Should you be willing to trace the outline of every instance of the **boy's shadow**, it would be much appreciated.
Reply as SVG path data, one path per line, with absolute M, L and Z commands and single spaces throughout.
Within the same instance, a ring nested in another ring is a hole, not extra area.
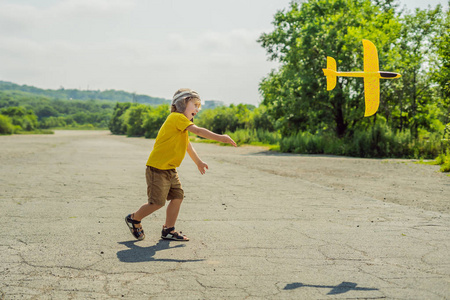
M 139 241 L 132 241 L 120 242 L 118 243 L 128 247 L 129 249 L 118 251 L 117 254 L 118 259 L 122 262 L 131 263 L 147 262 L 151 261 L 174 262 L 194 262 L 203 261 L 204 259 L 185 260 L 175 259 L 159 259 L 153 258 L 157 251 L 160 251 L 175 248 L 185 247 L 185 244 L 179 244 L 170 248 L 170 241 L 164 240 L 161 239 L 157 244 L 149 247 L 141 247 L 135 244 Z

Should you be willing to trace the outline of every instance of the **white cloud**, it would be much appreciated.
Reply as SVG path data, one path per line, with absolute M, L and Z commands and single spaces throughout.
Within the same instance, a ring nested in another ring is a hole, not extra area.
M 46 13 L 63 17 L 72 16 L 84 16 L 88 15 L 95 16 L 109 16 L 114 15 L 121 14 L 134 8 L 135 4 L 135 0 L 67 0 L 61 2 L 50 8 L 46 10 Z
M 0 3 L 0 33 L 6 35 L 13 35 L 22 32 L 31 28 L 37 24 L 39 14 L 40 14 L 39 10 L 31 6 L 25 5 L 7 4 L 9 3 L 4 4 Z
M 6 3 L 0 3 L 0 34 L 4 35 L 31 34 L 42 33 L 50 30 L 49 35 L 54 29 L 65 30 L 78 26 L 92 25 L 91 22 L 97 23 L 96 26 L 90 26 L 95 31 L 99 21 L 112 21 L 123 16 L 132 11 L 135 5 L 135 0 L 68 0 L 59 2 L 52 6 L 46 7 L 37 7 L 29 5 Z
M 2 43 L 0 43 L 0 61 L 3 60 L 12 59 L 15 57 L 21 59 L 31 54 L 41 53 L 45 52 L 44 47 L 39 43 L 33 41 L 29 39 L 10 37 L 2 37 Z
M 252 51 L 259 46 L 256 41 L 259 37 L 262 31 L 258 30 L 238 29 L 231 29 L 233 30 L 223 32 L 207 30 L 196 36 L 187 36 L 180 34 L 171 34 L 168 39 L 168 45 L 174 48 L 185 49 L 186 51 L 215 52 L 231 52 L 246 50 Z

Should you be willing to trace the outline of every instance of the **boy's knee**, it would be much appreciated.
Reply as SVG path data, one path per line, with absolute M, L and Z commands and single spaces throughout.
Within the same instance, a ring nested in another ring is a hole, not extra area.
M 155 210 L 158 210 L 162 208 L 163 207 L 165 206 L 160 204 L 154 203 L 149 203 L 149 205 L 154 207 Z

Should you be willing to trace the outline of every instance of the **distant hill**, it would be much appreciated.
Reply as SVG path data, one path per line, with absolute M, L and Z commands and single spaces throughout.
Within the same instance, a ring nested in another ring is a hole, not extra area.
M 162 98 L 154 97 L 121 91 L 114 90 L 96 91 L 72 89 L 66 89 L 62 88 L 57 90 L 47 89 L 43 89 L 26 85 L 20 85 L 10 82 L 0 81 L 0 91 L 23 91 L 32 94 L 44 96 L 55 99 L 78 100 L 107 100 L 117 102 L 131 102 L 154 105 L 166 104 L 170 104 L 170 100 Z
M 162 104 L 170 104 L 171 100 L 132 93 L 114 90 L 96 91 L 72 89 L 66 89 L 62 88 L 57 90 L 47 89 L 43 89 L 26 85 L 19 85 L 11 82 L 1 81 L 0 79 L 0 91 L 20 91 L 35 95 L 44 96 L 52 99 L 67 100 L 104 100 L 116 102 L 128 102 L 146 104 L 155 106 Z M 222 101 L 212 100 L 205 100 L 202 109 L 212 109 L 216 107 L 225 105 Z

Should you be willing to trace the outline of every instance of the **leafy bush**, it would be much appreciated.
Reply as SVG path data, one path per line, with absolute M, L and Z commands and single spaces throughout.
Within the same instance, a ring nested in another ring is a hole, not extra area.
M 66 122 L 66 118 L 62 117 L 56 117 L 52 116 L 50 117 L 45 118 L 39 123 L 39 127 L 43 129 L 54 128 L 60 127 L 64 127 L 69 124 Z M 73 119 L 72 122 L 70 123 L 73 123 Z
M 217 107 L 217 108 L 210 110 L 201 111 L 196 122 L 198 126 L 206 128 L 216 133 L 222 134 L 227 131 L 234 132 L 239 126 L 239 121 L 234 111 L 225 107 Z
M 23 107 L 8 107 L 0 110 L 0 114 L 8 116 L 11 120 L 12 125 L 16 126 L 18 130 L 26 131 L 30 131 L 36 129 L 38 125 L 37 117 L 32 110 L 28 110 Z
M 447 150 L 445 154 L 443 153 L 438 156 L 435 161 L 437 163 L 435 164 L 441 165 L 441 169 L 440 167 L 441 172 L 450 172 L 450 150 Z
M 155 107 L 143 104 L 117 103 L 114 110 L 109 126 L 110 131 L 114 134 L 125 134 L 128 136 L 144 136 L 147 138 L 155 138 L 160 128 L 170 113 L 169 105 L 165 104 Z
M 145 129 L 143 125 L 145 116 L 150 112 L 150 107 L 146 105 L 140 104 L 138 105 L 133 105 L 127 110 L 123 116 L 123 120 L 126 125 L 126 132 L 127 136 L 145 136 Z
M 161 105 L 156 108 L 152 108 L 144 117 L 143 129 L 145 130 L 145 137 L 148 138 L 156 138 L 160 128 L 163 124 L 170 113 L 170 106 L 168 105 Z
M 126 125 L 123 120 L 123 116 L 126 111 L 130 108 L 132 104 L 130 103 L 116 103 L 113 113 L 108 126 L 112 134 L 126 134 L 127 129 Z
M 11 120 L 8 116 L 0 115 L 0 134 L 13 134 L 14 132 L 14 125 L 12 124 Z
M 450 172 L 450 157 L 448 157 L 446 162 L 445 163 L 441 165 L 440 171 L 443 172 Z
M 196 121 L 197 125 L 208 129 L 216 133 L 222 134 L 226 132 L 234 132 L 240 129 L 257 129 L 255 128 L 273 130 L 273 125 L 265 111 L 265 107 L 257 108 L 251 105 L 246 105 L 242 104 L 236 105 L 232 104 L 228 107 L 223 106 L 212 109 L 205 110 L 200 112 Z

